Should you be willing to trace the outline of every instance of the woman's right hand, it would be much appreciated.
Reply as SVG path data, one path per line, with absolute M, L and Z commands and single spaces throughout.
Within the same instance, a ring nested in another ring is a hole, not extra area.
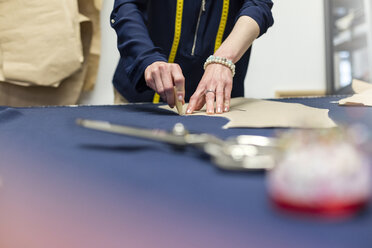
M 146 83 L 148 87 L 149 87 L 159 94 L 162 99 L 172 108 L 175 106 L 174 86 L 176 86 L 177 96 L 178 100 L 184 103 L 185 91 L 185 79 L 183 75 L 181 67 L 177 64 L 173 63 L 168 63 L 160 61 L 153 63 L 146 68 L 144 74 Z

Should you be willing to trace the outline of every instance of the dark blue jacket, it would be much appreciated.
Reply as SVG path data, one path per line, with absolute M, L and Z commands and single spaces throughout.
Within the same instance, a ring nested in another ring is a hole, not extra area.
M 111 16 L 111 24 L 117 33 L 118 41 L 118 47 L 121 57 L 113 79 L 114 86 L 129 102 L 152 102 L 154 91 L 147 87 L 144 78 L 144 72 L 147 66 L 156 61 L 167 61 L 172 45 L 174 33 L 177 0 L 115 0 L 114 7 Z M 186 102 L 192 96 L 204 72 L 203 65 L 208 56 L 214 53 L 215 40 L 220 23 L 223 0 L 206 0 L 205 10 L 200 17 L 198 29 L 196 31 L 202 0 L 184 0 L 182 25 L 179 45 L 174 62 L 181 66 L 185 78 Z M 271 9 L 273 4 L 271 0 L 230 0 L 228 16 L 223 38 L 225 39 L 230 33 L 236 21 L 240 16 L 245 15 L 252 17 L 259 24 L 261 36 L 273 23 Z M 244 96 L 244 82 L 250 55 L 250 48 L 236 65 L 236 73 L 233 83 L 232 97 Z M 195 43 L 194 55 L 192 53 L 192 48 Z

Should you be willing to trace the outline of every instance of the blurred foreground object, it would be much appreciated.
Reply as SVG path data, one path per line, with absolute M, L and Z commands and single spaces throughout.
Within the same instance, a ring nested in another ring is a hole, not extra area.
M 345 217 L 354 214 L 367 205 L 371 195 L 371 173 L 370 162 L 360 149 L 362 145 L 369 146 L 363 143 L 368 139 L 365 130 L 359 126 L 354 128 L 313 131 L 295 131 L 284 134 L 279 141 L 279 145 L 283 151 L 283 156 L 273 170 L 269 172 L 268 179 L 269 194 L 274 203 L 278 208 L 294 212 L 304 213 L 330 217 Z
M 98 63 L 100 43 L 99 25 L 99 11 L 101 0 L 69 0 L 65 1 L 51 0 L 43 0 L 17 1 L 7 0 L 0 3 L 0 105 L 17 106 L 52 105 L 67 105 L 76 103 L 84 87 L 90 89 L 95 80 Z
M 220 169 L 234 171 L 265 170 L 271 169 L 275 163 L 276 148 L 275 139 L 262 136 L 248 135 L 242 135 L 223 140 L 213 135 L 206 133 L 189 133 L 182 123 L 176 123 L 171 131 L 156 129 L 150 129 L 113 124 L 109 122 L 96 120 L 82 119 L 77 119 L 76 122 L 80 126 L 94 130 L 130 136 L 143 139 L 153 140 L 166 143 L 172 145 L 177 149 L 189 147 L 194 147 L 204 152 L 209 155 L 216 166 Z

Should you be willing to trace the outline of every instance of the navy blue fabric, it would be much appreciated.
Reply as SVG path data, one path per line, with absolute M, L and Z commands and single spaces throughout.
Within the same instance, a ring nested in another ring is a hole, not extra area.
M 118 47 L 121 57 L 113 79 L 114 86 L 129 102 L 151 102 L 154 92 L 146 86 L 143 75 L 146 67 L 156 61 L 167 61 L 172 45 L 174 33 L 174 25 L 177 0 L 158 0 L 154 1 L 136 0 L 116 0 L 114 6 L 111 17 L 115 22 L 111 24 L 118 36 Z M 214 53 L 215 40 L 220 22 L 223 1 L 212 1 L 206 1 L 206 11 L 202 14 L 198 30 L 195 54 L 191 55 L 200 7 L 202 1 L 184 1 L 182 29 L 179 47 L 176 56 L 175 63 L 180 65 L 186 80 L 186 102 L 194 92 L 203 74 L 203 65 L 208 56 Z M 258 24 L 260 28 L 260 35 L 264 34 L 273 23 L 271 9 L 273 4 L 271 0 L 235 0 L 230 2 L 228 18 L 225 31 L 224 38 L 231 32 L 237 18 L 244 15 L 252 17 Z M 236 74 L 234 78 L 234 85 L 232 93 L 232 97 L 244 96 L 244 81 L 251 51 L 250 48 L 236 65 Z
M 68 201 L 70 193 L 79 191 L 81 187 L 90 194 L 95 195 L 97 204 L 89 207 L 98 208 L 102 195 L 113 196 L 106 199 L 106 205 L 129 204 L 121 199 L 121 193 L 129 189 L 135 189 L 138 198 L 160 199 L 166 203 L 170 211 L 177 206 L 192 206 L 186 214 L 201 216 L 211 214 L 222 222 L 220 228 L 231 222 L 240 231 L 234 234 L 235 243 L 230 247 L 267 247 L 338 248 L 347 247 L 370 248 L 372 244 L 372 206 L 358 216 L 347 220 L 335 222 L 309 218 L 299 218 L 281 213 L 272 208 L 267 197 L 264 173 L 234 173 L 217 170 L 201 152 L 190 149 L 183 151 L 177 151 L 167 145 L 156 142 L 90 130 L 75 125 L 75 119 L 80 118 L 98 119 L 120 124 L 152 128 L 171 129 L 175 123 L 182 122 L 190 131 L 211 133 L 223 138 L 243 134 L 273 135 L 277 130 L 272 128 L 266 129 L 220 129 L 228 120 L 218 117 L 180 116 L 156 108 L 156 105 L 144 104 L 119 106 L 97 106 L 0 109 L 0 174 L 6 185 L 21 185 L 31 174 L 40 173 L 51 179 L 28 186 L 42 185 L 49 190 L 50 200 Z M 331 117 L 340 124 L 363 123 L 372 133 L 372 108 L 352 107 L 341 107 L 331 102 L 340 99 L 337 97 L 290 99 L 280 101 L 289 102 L 298 102 L 315 107 L 329 108 Z M 13 151 L 18 151 L 20 159 L 25 163 L 5 163 Z M 65 182 L 65 194 L 59 194 L 60 190 L 56 190 L 57 181 Z M 35 189 L 30 199 L 38 197 L 41 193 Z M 3 195 L 0 188 L 1 203 L 4 204 L 7 195 Z M 102 192 L 95 185 L 100 185 L 106 189 Z M 90 239 L 101 240 L 101 236 L 90 237 Z M 183 224 L 179 223 L 179 230 L 183 230 Z M 114 217 L 120 218 L 120 210 Z M 39 163 L 30 164 L 33 160 Z M 240 243 L 241 239 L 248 243 Z M 219 237 L 225 239 L 231 237 Z
M 3 122 L 7 122 L 17 118 L 21 116 L 21 115 L 20 111 L 10 108 L 4 107 L 0 107 L 0 123 Z

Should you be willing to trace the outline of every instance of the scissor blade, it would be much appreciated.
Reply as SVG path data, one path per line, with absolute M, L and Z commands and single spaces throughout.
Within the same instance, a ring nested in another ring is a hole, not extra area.
M 183 136 L 178 136 L 167 132 L 162 130 L 150 129 L 139 128 L 121 125 L 111 124 L 110 122 L 94 120 L 82 119 L 77 119 L 76 122 L 77 124 L 86 128 L 102 131 L 130 136 L 140 138 L 153 140 L 167 143 L 175 145 L 179 145 L 183 146 L 187 144 Z

